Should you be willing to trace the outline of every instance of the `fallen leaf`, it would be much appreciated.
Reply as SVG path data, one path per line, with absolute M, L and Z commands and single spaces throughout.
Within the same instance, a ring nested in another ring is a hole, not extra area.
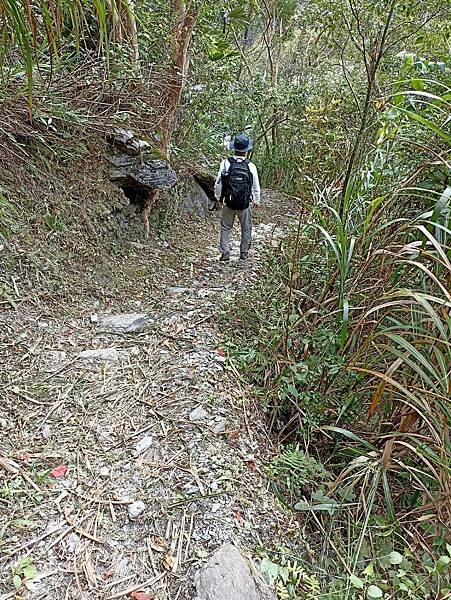
M 163 564 L 164 566 L 167 570 L 171 570 L 173 567 L 175 563 L 175 557 L 171 556 L 170 554 L 166 554 L 163 560 Z
M 50 471 L 50 476 L 54 478 L 57 478 L 62 477 L 67 473 L 68 469 L 67 465 L 64 465 L 64 464 L 57 467 Z
M 242 526 L 244 522 L 244 520 L 240 512 L 241 511 L 237 511 L 236 515 L 236 519 L 239 525 Z
M 141 591 L 134 591 L 129 594 L 129 597 L 133 599 L 134 600 L 155 600 L 155 596 L 149 594 Z
M 106 580 L 110 578 L 110 577 L 114 575 L 114 571 L 110 569 L 106 571 L 105 571 L 103 575 L 103 579 Z
M 226 355 L 226 353 L 220 348 L 216 348 L 216 353 L 220 355 L 221 356 L 225 357 Z
M 167 549 L 167 545 L 166 541 L 162 538 L 158 536 L 154 536 L 150 539 L 149 544 L 151 548 L 151 549 L 157 552 L 165 552 Z

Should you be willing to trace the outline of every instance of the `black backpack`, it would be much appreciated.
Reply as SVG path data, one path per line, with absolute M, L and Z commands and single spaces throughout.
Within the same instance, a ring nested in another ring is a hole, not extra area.
M 249 167 L 248 159 L 240 160 L 230 157 L 228 160 L 230 166 L 227 172 L 222 174 L 221 179 L 222 187 L 221 200 L 230 208 L 234 210 L 243 210 L 248 208 L 251 200 L 253 177 Z

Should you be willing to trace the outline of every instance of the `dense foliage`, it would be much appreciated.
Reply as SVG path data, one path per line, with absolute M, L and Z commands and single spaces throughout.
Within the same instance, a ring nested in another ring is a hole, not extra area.
M 277 586 L 279 598 L 384 598 L 440 599 L 449 598 L 451 550 L 447 530 L 451 517 L 450 294 L 450 67 L 451 34 L 447 1 L 351 0 L 276 0 L 224 2 L 181 2 L 112 0 L 43 2 L 0 0 L 2 39 L 0 47 L 1 94 L 5 108 L 25 99 L 31 122 L 64 137 L 71 126 L 93 129 L 105 121 L 141 128 L 153 142 L 171 150 L 174 162 L 200 161 L 211 168 L 223 151 L 222 135 L 246 128 L 255 139 L 255 156 L 265 183 L 295 196 L 299 203 L 298 223 L 281 249 L 268 255 L 268 275 L 251 300 L 239 297 L 227 318 L 236 319 L 238 333 L 230 343 L 232 359 L 253 387 L 268 415 L 268 428 L 280 437 L 280 454 L 267 469 L 276 493 L 289 510 L 295 511 L 322 550 L 306 559 L 301 548 L 295 557 L 284 548 L 261 562 L 265 576 Z M 16 218 L 0 195 L 0 219 L 9 224 Z M 0 130 L 8 137 L 7 123 Z

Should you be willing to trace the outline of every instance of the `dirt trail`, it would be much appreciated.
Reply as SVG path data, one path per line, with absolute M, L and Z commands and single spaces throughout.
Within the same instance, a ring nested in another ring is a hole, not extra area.
M 238 262 L 238 235 L 235 231 L 231 263 L 219 264 L 216 245 L 219 215 L 213 212 L 207 219 L 184 218 L 173 233 L 173 267 L 161 266 L 159 299 L 131 296 L 105 307 L 93 298 L 75 310 L 73 306 L 56 314 L 34 306 L 0 314 L 2 366 L 0 417 L 0 600 L 14 597 L 12 570 L 32 564 L 38 576 L 22 584 L 21 597 L 33 599 L 111 599 L 126 597 L 134 590 L 146 590 L 159 599 L 194 598 L 190 583 L 193 572 L 212 550 L 229 540 L 254 553 L 263 546 L 274 544 L 282 523 L 287 527 L 286 517 L 277 507 L 261 468 L 267 442 L 260 418 L 248 406 L 250 400 L 222 352 L 223 333 L 218 320 L 221 305 L 240 289 L 249 288 L 258 281 L 262 252 L 268 245 L 278 244 L 285 233 L 292 207 L 286 199 L 268 192 L 255 219 L 252 259 Z M 105 333 L 97 322 L 107 313 L 132 312 L 147 313 L 150 320 L 142 333 Z M 147 256 L 156 262 L 169 243 L 149 244 L 133 244 L 138 262 Z M 108 360 L 90 360 L 79 357 L 81 351 L 106 348 Z M 64 464 L 69 469 L 59 477 L 50 477 L 49 470 Z

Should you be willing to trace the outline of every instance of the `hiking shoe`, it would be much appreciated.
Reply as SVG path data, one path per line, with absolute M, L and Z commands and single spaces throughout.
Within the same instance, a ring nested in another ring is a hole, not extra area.
M 249 258 L 249 253 L 247 252 L 242 252 L 240 255 L 240 259 L 243 260 L 245 260 Z
M 228 253 L 224 253 L 226 254 L 221 254 L 221 257 L 219 259 L 220 262 L 223 262 L 230 261 L 230 254 Z

